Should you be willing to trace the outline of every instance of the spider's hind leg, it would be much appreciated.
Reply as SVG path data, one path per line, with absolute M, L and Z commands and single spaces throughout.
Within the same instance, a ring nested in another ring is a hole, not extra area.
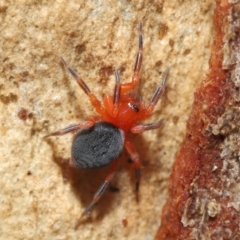
M 135 184 L 136 196 L 137 202 L 138 200 L 138 193 L 140 182 L 141 176 L 141 172 L 142 164 L 141 164 L 139 155 L 136 150 L 134 146 L 130 141 L 130 140 L 126 138 L 125 141 L 124 145 L 126 149 L 129 154 L 132 161 L 133 161 L 135 174 Z
M 87 206 L 81 215 L 74 228 L 77 229 L 81 223 L 82 218 L 85 216 L 89 216 L 91 211 L 98 202 L 106 190 L 109 185 L 115 174 L 116 166 L 117 166 L 117 162 L 115 159 L 111 164 L 111 170 L 107 176 L 102 184 L 94 195 L 94 196 L 91 203 Z

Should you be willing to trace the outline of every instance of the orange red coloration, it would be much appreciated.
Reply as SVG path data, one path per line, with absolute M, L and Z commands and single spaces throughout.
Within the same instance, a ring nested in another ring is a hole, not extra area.
M 154 108 L 164 91 L 166 81 L 168 74 L 168 68 L 162 76 L 162 82 L 156 90 L 149 105 L 146 105 L 133 90 L 136 86 L 138 84 L 143 55 L 143 48 L 142 25 L 140 22 L 139 27 L 139 48 L 136 59 L 132 81 L 124 84 L 120 83 L 120 78 L 118 70 L 115 71 L 116 82 L 113 96 L 106 95 L 103 100 L 103 106 L 100 102 L 90 90 L 86 84 L 61 57 L 62 61 L 79 85 L 88 96 L 92 104 L 100 116 L 96 117 L 90 117 L 83 123 L 72 125 L 63 129 L 47 135 L 46 137 L 66 134 L 66 133 L 79 131 L 80 129 L 93 127 L 96 122 L 100 121 L 110 123 L 117 128 L 122 130 L 124 134 L 124 146 L 128 152 L 134 164 L 136 184 L 136 191 L 138 191 L 141 173 L 140 171 L 141 165 L 140 158 L 134 146 L 129 139 L 127 135 L 129 132 L 136 133 L 140 133 L 144 131 L 159 128 L 161 124 L 161 121 L 150 124 L 140 124 L 140 122 L 148 118 L 151 114 Z M 81 216 L 89 215 L 92 209 L 99 200 L 108 186 L 115 173 L 117 162 L 112 160 L 111 165 L 111 170 L 105 179 L 104 183 L 103 183 L 95 194 L 91 203 L 84 211 Z M 70 163 L 75 166 L 74 159 L 70 159 Z M 75 227 L 76 229 L 80 223 L 80 219 Z

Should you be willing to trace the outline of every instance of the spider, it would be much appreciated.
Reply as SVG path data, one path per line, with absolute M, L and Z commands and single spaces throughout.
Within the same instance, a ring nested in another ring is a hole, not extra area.
M 169 70 L 168 67 L 164 72 L 161 83 L 157 88 L 149 104 L 147 106 L 133 90 L 134 90 L 139 81 L 141 67 L 143 56 L 143 45 L 142 23 L 139 24 L 138 54 L 137 52 L 132 81 L 128 83 L 120 83 L 119 69 L 115 70 L 115 86 L 113 96 L 108 95 L 104 96 L 103 105 L 91 91 L 87 85 L 67 63 L 61 56 L 61 59 L 63 63 L 85 93 L 89 98 L 96 111 L 101 116 L 95 117 L 89 117 L 86 121 L 72 125 L 47 135 L 44 137 L 63 135 L 71 132 L 75 133 L 72 145 L 71 152 L 70 165 L 81 168 L 99 168 L 104 166 L 110 164 L 110 171 L 101 185 L 95 194 L 90 204 L 86 207 L 76 225 L 75 228 L 79 227 L 80 219 L 84 216 L 89 216 L 91 211 L 102 196 L 113 178 L 116 170 L 117 162 L 115 159 L 120 155 L 124 147 L 128 152 L 133 163 L 135 175 L 135 190 L 138 192 L 141 175 L 141 164 L 139 155 L 128 137 L 129 132 L 137 134 L 147 130 L 157 129 L 161 126 L 162 122 L 161 120 L 155 123 L 147 124 L 141 124 L 140 121 L 147 119 L 151 114 L 155 106 L 164 92 L 166 82 Z

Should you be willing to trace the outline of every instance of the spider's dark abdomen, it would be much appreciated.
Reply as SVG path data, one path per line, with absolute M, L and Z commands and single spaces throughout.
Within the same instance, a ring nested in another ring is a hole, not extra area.
M 122 150 L 124 145 L 124 132 L 113 125 L 107 122 L 100 121 L 96 123 L 93 127 L 87 129 L 83 129 L 78 132 L 75 137 L 73 141 L 72 148 L 72 157 L 77 167 L 82 168 L 95 168 L 102 167 L 108 164 L 118 157 Z

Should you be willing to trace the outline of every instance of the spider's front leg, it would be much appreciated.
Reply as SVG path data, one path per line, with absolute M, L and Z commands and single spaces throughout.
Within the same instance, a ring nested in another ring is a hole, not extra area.
M 101 115 L 104 113 L 104 109 L 101 104 L 100 102 L 94 94 L 92 93 L 87 85 L 77 74 L 66 62 L 61 56 L 61 59 L 63 63 L 68 70 L 75 79 L 76 80 L 78 84 L 88 96 L 92 104 L 95 108 L 97 112 Z
M 155 106 L 158 102 L 159 100 L 162 96 L 165 90 L 166 83 L 169 72 L 169 68 L 167 68 L 163 74 L 162 78 L 162 82 L 157 88 L 152 98 L 150 103 L 145 112 L 143 116 L 143 119 L 145 119 L 150 116 L 153 111 L 153 110 Z
M 113 98 L 113 106 L 112 113 L 113 117 L 117 117 L 119 110 L 119 104 L 121 92 L 121 87 L 120 78 L 118 70 L 115 70 L 115 86 Z
M 126 83 L 121 85 L 121 90 L 122 94 L 124 94 L 134 89 L 137 84 L 139 80 L 141 67 L 142 63 L 143 55 L 143 38 L 142 27 L 142 23 L 140 23 L 139 26 L 139 42 L 138 40 L 139 47 L 138 52 L 136 58 L 132 80 L 130 83 Z

